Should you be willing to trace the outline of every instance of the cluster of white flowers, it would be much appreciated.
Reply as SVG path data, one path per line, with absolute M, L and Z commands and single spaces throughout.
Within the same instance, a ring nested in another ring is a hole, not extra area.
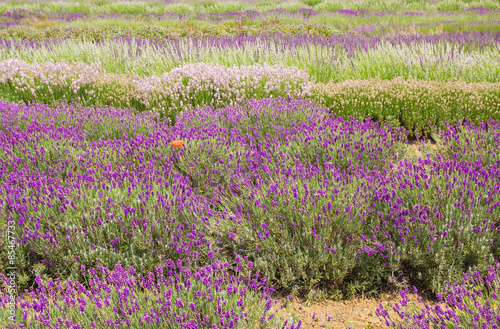
M 191 109 L 195 106 L 211 106 L 234 105 L 253 97 L 264 97 L 276 95 L 303 98 L 309 96 L 313 85 L 307 73 L 295 67 L 273 66 L 256 64 L 251 66 L 230 68 L 217 64 L 198 63 L 186 65 L 159 76 L 146 77 L 109 73 L 99 64 L 88 65 L 81 62 L 70 64 L 64 61 L 38 64 L 31 64 L 15 59 L 0 62 L 0 86 L 8 87 L 9 83 L 14 89 L 14 93 L 26 93 L 35 99 L 53 98 L 74 99 L 80 100 L 93 98 L 102 103 L 128 105 L 133 101 L 138 102 L 151 109 L 172 112 Z M 51 96 L 56 89 L 57 95 Z
M 15 90 L 23 92 L 30 91 L 33 96 L 36 96 L 36 91 L 43 85 L 47 86 L 51 91 L 53 87 L 61 88 L 67 88 L 76 94 L 80 88 L 96 82 L 97 80 L 104 72 L 101 64 L 97 63 L 89 65 L 81 62 L 70 64 L 64 61 L 30 64 L 20 60 L 14 59 L 4 61 L 0 62 L 0 84 L 5 84 L 11 82 Z
M 190 108 L 196 98 L 196 104 L 217 106 L 224 104 L 235 104 L 243 102 L 247 98 L 257 96 L 256 93 L 269 95 L 275 92 L 297 98 L 303 98 L 310 95 L 312 84 L 307 73 L 294 67 L 285 67 L 281 65 L 272 66 L 255 64 L 251 66 L 230 68 L 217 64 L 196 63 L 186 65 L 159 76 L 143 78 L 137 77 L 134 81 L 137 99 L 147 106 L 154 103 L 164 106 L 167 102 L 173 106 L 173 110 L 177 110 L 175 103 L 185 108 Z M 207 94 L 205 104 L 199 96 L 203 93 Z

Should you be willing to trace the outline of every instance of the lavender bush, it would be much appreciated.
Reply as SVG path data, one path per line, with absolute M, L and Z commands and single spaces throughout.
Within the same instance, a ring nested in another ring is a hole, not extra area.
M 498 328 L 500 323 L 500 310 L 498 300 L 500 292 L 500 283 L 498 275 L 499 267 L 497 261 L 494 266 L 488 266 L 488 273 L 485 277 L 478 272 L 471 271 L 464 273 L 461 282 L 447 283 L 443 289 L 443 293 L 438 295 L 439 303 L 433 306 L 423 305 L 419 309 L 412 305 L 410 308 L 408 296 L 409 289 L 407 288 L 399 294 L 403 298 L 394 305 L 393 310 L 397 312 L 399 319 L 392 319 L 381 304 L 377 310 L 377 315 L 384 318 L 388 327 L 401 328 L 429 328 L 433 327 L 448 328 L 455 328 L 459 326 L 467 326 L 477 328 Z M 414 286 L 413 292 L 419 292 Z
M 13 302 L 5 290 L 0 292 L 0 303 L 4 308 L 12 302 L 16 306 L 18 323 L 7 328 L 63 327 L 70 328 L 96 328 L 104 326 L 114 328 L 126 327 L 137 328 L 203 328 L 237 328 L 254 327 L 260 322 L 271 322 L 273 316 L 266 316 L 273 302 L 269 297 L 273 290 L 259 274 L 238 275 L 238 269 L 249 264 L 238 259 L 238 266 L 234 269 L 227 263 L 215 261 L 208 265 L 193 268 L 193 264 L 168 260 L 165 264 L 155 267 L 154 272 L 149 272 L 143 276 L 132 267 L 126 269 L 118 264 L 111 270 L 99 264 L 96 269 L 86 270 L 85 264 L 80 267 L 84 282 L 70 280 L 65 282 L 55 281 L 43 282 L 39 276 L 36 277 L 37 288 L 18 297 Z M 7 325 L 7 318 L 0 317 L 0 323 Z M 231 270 L 236 271 L 236 275 L 230 274 Z

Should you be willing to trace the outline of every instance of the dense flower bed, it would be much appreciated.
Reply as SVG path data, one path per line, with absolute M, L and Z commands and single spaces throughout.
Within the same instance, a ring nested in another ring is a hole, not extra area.
M 382 304 L 377 310 L 377 315 L 384 318 L 388 327 L 427 328 L 439 326 L 449 327 L 453 324 L 478 328 L 498 328 L 500 324 L 500 311 L 498 299 L 500 292 L 499 267 L 497 262 L 494 266 L 488 267 L 488 274 L 484 277 L 478 272 L 465 272 L 461 281 L 452 283 L 448 282 L 443 289 L 443 294 L 438 294 L 439 303 L 433 306 L 421 305 L 420 309 L 414 306 L 409 306 L 408 287 L 400 293 L 402 299 L 393 307 L 400 319 L 392 319 Z M 414 293 L 419 291 L 413 287 Z
M 280 65 L 271 66 L 258 64 L 247 67 L 228 68 L 218 64 L 195 63 L 182 66 L 162 75 L 143 78 L 120 74 L 107 74 L 99 64 L 88 65 L 83 63 L 69 64 L 65 62 L 37 64 L 30 64 L 17 60 L 0 61 L 0 90 L 3 89 L 6 98 L 25 101 L 38 100 L 46 103 L 59 100 L 73 100 L 88 104 L 109 104 L 129 107 L 133 105 L 138 110 L 153 110 L 173 120 L 181 110 L 188 110 L 201 106 L 209 105 L 217 107 L 240 104 L 250 97 L 289 96 L 303 98 L 310 94 L 311 84 L 307 73 L 292 67 L 286 68 Z
M 260 322 L 272 321 L 273 315 L 266 315 L 273 303 L 269 296 L 273 291 L 258 272 L 246 275 L 232 275 L 230 270 L 237 271 L 243 266 L 252 266 L 239 258 L 234 269 L 227 263 L 222 263 L 215 260 L 209 265 L 192 268 L 189 262 L 169 260 L 143 276 L 132 267 L 125 269 L 118 264 L 111 270 L 101 265 L 87 270 L 85 265 L 81 265 L 81 271 L 84 282 L 70 280 L 63 283 L 56 281 L 42 282 L 40 276 L 36 277 L 37 288 L 16 298 L 15 305 L 18 312 L 22 314 L 19 318 L 27 325 L 23 328 L 36 328 L 40 326 L 60 328 L 95 328 L 103 326 L 117 328 L 122 326 L 131 327 L 150 327 L 207 328 L 215 326 L 219 328 L 230 328 L 241 327 L 241 323 L 251 327 Z M 0 302 L 5 309 L 11 301 L 6 292 L 0 292 Z
M 41 304 L 19 300 L 30 321 L 49 306 L 57 314 L 55 302 L 70 292 L 50 293 L 53 277 L 82 283 L 95 277 L 84 268 L 123 266 L 141 273 L 151 272 L 169 260 L 192 266 L 192 274 L 217 260 L 238 268 L 220 284 L 226 289 L 239 277 L 259 271 L 275 288 L 302 291 L 321 285 L 330 293 L 350 294 L 358 289 L 374 289 L 389 281 L 393 272 L 420 272 L 419 278 L 429 290 L 439 292 L 445 281 L 459 278 L 469 266 L 483 272 L 498 259 L 500 216 L 499 124 L 493 121 L 477 126 L 464 122 L 441 133 L 443 148 L 415 161 L 403 157 L 407 144 L 407 132 L 369 121 L 342 120 L 312 101 L 280 99 L 251 100 L 240 106 L 208 107 L 182 113 L 173 127 L 159 121 L 157 115 L 107 107 L 98 108 L 64 105 L 54 108 L 43 105 L 24 106 L 3 102 L 0 107 L 1 174 L 2 198 L 1 215 L 14 223 L 19 245 L 16 251 L 19 268 L 29 273 L 35 268 L 44 269 L 33 298 L 48 298 Z M 146 301 L 149 292 L 167 292 L 169 284 L 158 274 L 147 280 L 160 286 L 133 295 Z M 217 322 L 225 311 L 217 313 L 190 313 L 174 321 L 204 323 L 204 315 Z M 67 320 L 78 323 L 99 318 L 99 309 L 89 306 L 96 318 L 65 312 Z M 80 288 L 81 307 L 96 302 L 89 288 Z M 144 317 L 142 305 L 130 315 L 136 321 Z M 185 141 L 183 147 L 175 148 L 169 144 L 178 139 Z M 109 296 L 122 293 L 113 282 Z M 242 259 L 252 265 L 241 266 Z M 155 318 L 156 309 L 147 316 Z M 38 315 L 38 321 L 49 321 Z M 171 317 L 158 315 L 164 321 Z M 250 281 L 237 281 L 248 286 Z

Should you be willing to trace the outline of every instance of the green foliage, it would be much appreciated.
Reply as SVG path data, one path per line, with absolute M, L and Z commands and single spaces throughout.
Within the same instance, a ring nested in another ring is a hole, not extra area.
M 322 3 L 324 1 L 322 0 L 302 0 L 301 2 L 308 6 L 313 7 L 317 5 Z
M 368 118 L 383 122 L 388 122 L 395 127 L 402 126 L 415 135 L 425 136 L 431 136 L 437 129 L 446 127 L 445 122 L 454 125 L 465 118 L 474 123 L 485 122 L 490 119 L 500 119 L 500 110 L 498 106 L 500 99 L 500 87 L 499 83 L 491 84 L 469 84 L 462 82 L 446 83 L 431 81 L 394 79 L 390 81 L 385 81 L 378 79 L 370 79 L 362 81 L 347 81 L 342 83 L 318 84 L 313 88 L 313 98 L 331 109 L 332 113 L 336 116 L 348 117 L 352 116 L 361 120 Z

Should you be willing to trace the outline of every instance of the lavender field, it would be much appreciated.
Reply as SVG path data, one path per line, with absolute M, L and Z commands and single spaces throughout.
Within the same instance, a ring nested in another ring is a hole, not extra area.
M 436 0 L 170 1 L 1 1 L 0 11 L 0 328 L 369 328 L 500 328 L 500 2 L 491 0 L 463 1 Z M 387 293 L 398 293 L 399 299 L 346 318 L 322 312 L 309 314 L 294 309 L 294 299 L 319 310 L 330 301 L 345 303 L 366 298 L 379 299 Z

